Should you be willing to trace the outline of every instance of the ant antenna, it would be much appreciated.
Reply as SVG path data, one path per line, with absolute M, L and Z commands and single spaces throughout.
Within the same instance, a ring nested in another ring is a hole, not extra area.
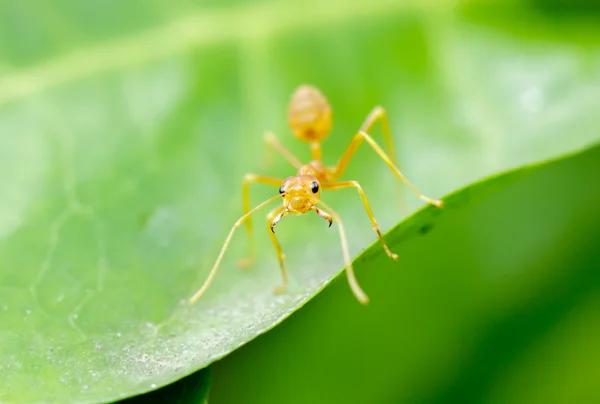
M 196 303 L 204 293 L 211 283 L 214 277 L 225 252 L 236 229 L 240 226 L 254 213 L 269 203 L 281 197 L 282 196 L 278 194 L 273 196 L 260 204 L 237 220 L 229 233 L 223 246 L 216 261 L 211 270 L 208 277 L 200 289 L 190 298 L 189 303 L 192 304 Z

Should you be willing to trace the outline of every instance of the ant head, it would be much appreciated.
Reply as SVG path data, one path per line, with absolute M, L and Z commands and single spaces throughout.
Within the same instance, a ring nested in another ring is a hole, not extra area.
M 311 175 L 300 175 L 286 178 L 280 188 L 279 191 L 283 198 L 283 204 L 289 212 L 299 214 L 307 212 L 317 204 L 320 197 L 321 187 L 317 178 Z
M 319 90 L 312 86 L 306 85 L 300 85 L 293 94 L 290 101 L 288 112 L 288 118 L 289 124 L 295 137 L 304 142 L 310 143 L 321 142 L 329 135 L 332 123 L 332 112 L 329 104 L 326 98 Z

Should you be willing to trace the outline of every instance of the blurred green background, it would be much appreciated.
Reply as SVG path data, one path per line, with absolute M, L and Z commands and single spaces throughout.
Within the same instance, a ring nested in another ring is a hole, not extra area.
M 596 402 L 600 399 L 597 378 L 600 367 L 599 301 L 600 283 L 600 187 L 594 186 L 600 167 L 600 146 L 581 155 L 543 168 L 533 167 L 479 184 L 448 198 L 443 214 L 429 208 L 392 230 L 387 239 L 401 258 L 402 266 L 394 265 L 384 253 L 366 253 L 357 257 L 356 268 L 373 299 L 367 310 L 354 302 L 342 276 L 278 327 L 216 363 L 213 369 L 212 402 L 245 403 L 281 402 L 292 403 L 320 402 L 433 403 L 543 403 Z
M 595 391 L 597 303 L 592 300 L 598 284 L 598 152 L 592 151 L 532 172 L 484 183 L 457 193 L 443 211 L 425 209 L 386 235 L 401 259 L 395 264 L 382 255 L 359 197 L 350 190 L 322 196 L 345 220 L 353 257 L 370 246 L 357 262 L 357 276 L 373 303 L 365 308 L 354 301 L 343 277 L 305 306 L 343 267 L 338 235 L 315 216 L 285 218 L 277 227 L 291 279 L 287 294 L 276 296 L 271 292 L 281 279 L 260 213 L 255 220 L 259 262 L 246 272 L 234 267 L 248 252 L 242 231 L 235 238 L 210 291 L 192 308 L 185 302 L 205 278 L 231 225 L 241 214 L 241 177 L 248 172 L 286 177 L 294 171 L 262 144 L 262 132 L 271 130 L 302 159 L 309 158 L 307 147 L 291 137 L 286 122 L 287 99 L 302 82 L 319 86 L 331 102 L 334 113 L 333 133 L 323 146 L 325 163 L 334 164 L 373 106 L 383 105 L 388 111 L 400 168 L 425 194 L 437 198 L 487 176 L 589 147 L 600 139 L 600 12 L 592 2 L 496 1 L 159 1 L 99 2 L 26 0 L 0 2 L 0 381 L 0 402 L 107 402 L 158 389 L 227 356 L 213 368 L 210 402 L 460 402 L 568 401 L 570 396 L 588 400 Z M 344 177 L 360 181 L 385 232 L 422 205 L 364 145 Z M 196 384 L 202 397 L 208 380 L 203 373 L 171 385 L 168 395 Z M 251 190 L 254 205 L 278 191 L 258 185 Z M 281 325 L 238 351 L 231 352 L 296 313 Z M 379 127 L 372 136 L 382 142 Z

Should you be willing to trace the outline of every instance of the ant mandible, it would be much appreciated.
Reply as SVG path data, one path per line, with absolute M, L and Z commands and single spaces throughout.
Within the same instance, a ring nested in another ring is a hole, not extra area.
M 387 115 L 383 107 L 378 106 L 373 109 L 338 162 L 334 167 L 326 167 L 322 161 L 321 143 L 329 136 L 332 123 L 332 112 L 328 101 L 318 89 L 309 85 L 300 85 L 292 95 L 288 111 L 288 121 L 294 135 L 297 139 L 310 145 L 312 160 L 309 164 L 303 164 L 270 133 L 265 134 L 265 142 L 279 153 L 293 166 L 297 169 L 297 175 L 283 179 L 253 174 L 244 175 L 242 190 L 244 215 L 235 222 L 206 281 L 190 300 L 190 304 L 194 304 L 203 294 L 211 283 L 235 230 L 245 222 L 250 246 L 250 257 L 240 261 L 240 266 L 249 266 L 255 260 L 255 250 L 253 241 L 251 215 L 277 198 L 282 198 L 283 205 L 272 210 L 267 216 L 267 225 L 271 239 L 276 251 L 283 280 L 282 284 L 274 289 L 276 293 L 284 291 L 287 285 L 287 275 L 284 264 L 284 255 L 274 232 L 274 226 L 285 216 L 289 214 L 299 215 L 312 211 L 329 222 L 329 227 L 334 220 L 338 223 L 347 276 L 350 287 L 358 301 L 364 304 L 368 303 L 368 297 L 359 286 L 353 270 L 344 228 L 338 214 L 320 199 L 321 190 L 336 190 L 353 187 L 357 190 L 362 200 L 373 227 L 387 255 L 397 262 L 398 256 L 390 251 L 385 241 L 363 190 L 357 181 L 339 181 L 359 145 L 365 140 L 391 169 L 396 176 L 402 181 L 422 200 L 439 208 L 443 205 L 442 201 L 430 199 L 419 192 L 404 176 L 397 167 Z M 272 197 L 250 210 L 249 183 L 261 183 L 279 187 L 279 194 Z M 386 154 L 368 133 L 371 128 L 380 119 L 389 154 Z

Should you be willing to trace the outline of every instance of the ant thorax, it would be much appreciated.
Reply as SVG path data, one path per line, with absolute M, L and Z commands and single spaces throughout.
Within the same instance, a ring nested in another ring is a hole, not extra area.
M 315 177 L 323 184 L 327 184 L 331 182 L 331 173 L 329 169 L 324 165 L 322 161 L 318 160 L 314 160 L 300 167 L 298 171 L 298 175 L 310 175 Z

